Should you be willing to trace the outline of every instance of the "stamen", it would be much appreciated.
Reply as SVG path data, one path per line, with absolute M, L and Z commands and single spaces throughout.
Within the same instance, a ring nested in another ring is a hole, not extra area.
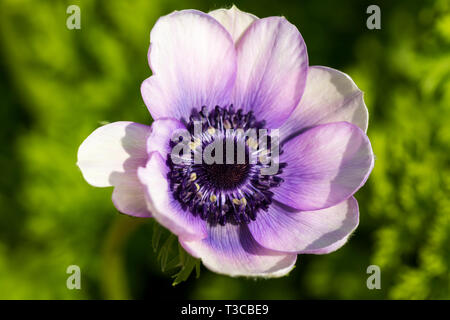
M 217 141 L 223 142 L 223 153 L 224 159 L 233 159 L 233 163 L 224 162 L 208 164 L 204 161 L 200 164 L 190 160 L 176 165 L 169 156 L 167 161 L 170 168 L 168 176 L 174 197 L 187 210 L 212 224 L 218 223 L 223 225 L 227 223 L 244 224 L 256 219 L 259 210 L 267 210 L 272 201 L 273 193 L 269 189 L 279 186 L 284 180 L 278 176 L 286 164 L 280 164 L 277 174 L 270 176 L 262 174 L 261 169 L 268 168 L 271 157 L 271 148 L 277 147 L 269 141 L 268 146 L 258 149 L 258 139 L 246 135 L 249 131 L 263 129 L 265 121 L 257 121 L 252 112 L 245 113 L 240 109 L 235 111 L 233 107 L 223 108 L 216 106 L 214 110 L 209 112 L 206 107 L 202 107 L 201 111 L 193 110 L 186 126 L 192 137 L 192 141 L 188 145 L 190 149 L 192 160 L 197 155 L 203 156 L 203 151 L 209 145 Z M 238 162 L 238 150 L 245 150 L 243 163 Z M 231 151 L 225 147 L 227 142 L 233 142 L 232 154 L 227 157 L 226 153 Z M 201 124 L 201 132 L 199 137 L 193 127 L 197 124 Z M 173 148 L 175 143 L 171 142 Z

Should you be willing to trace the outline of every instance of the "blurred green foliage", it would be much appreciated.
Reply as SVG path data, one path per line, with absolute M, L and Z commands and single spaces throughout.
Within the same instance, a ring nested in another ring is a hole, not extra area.
M 152 250 L 152 219 L 138 219 L 119 214 L 110 201 L 111 189 L 95 189 L 85 182 L 75 164 L 78 145 L 104 121 L 129 120 L 148 124 L 152 121 L 140 97 L 139 84 L 151 74 L 147 64 L 149 33 L 157 18 L 174 10 L 194 8 L 206 11 L 230 5 L 232 2 L 191 0 L 93 1 L 46 1 L 2 0 L 0 4 L 0 63 L 1 67 L 0 156 L 0 298 L 12 299 L 149 298 L 204 298 L 295 299 L 299 298 L 422 299 L 450 299 L 450 0 L 378 1 L 234 1 L 239 8 L 259 16 L 284 15 L 299 28 L 307 43 L 311 65 L 325 65 L 347 72 L 365 93 L 365 100 L 370 112 L 369 134 L 376 156 L 375 168 L 367 184 L 358 194 L 362 222 L 349 243 L 337 252 L 323 256 L 299 256 L 297 266 L 288 277 L 270 280 L 233 279 L 211 273 L 203 268 L 200 279 L 192 278 L 173 288 L 170 276 L 161 271 L 159 255 Z M 366 9 L 369 4 L 377 4 L 381 7 L 382 30 L 366 29 Z M 82 273 L 82 290 L 68 290 L 66 268 L 73 264 L 79 265 Z M 373 263 L 381 267 L 382 290 L 368 290 L 366 268 Z M 66 9 L 69 4 L 78 4 L 81 9 L 81 30 L 68 30 Z

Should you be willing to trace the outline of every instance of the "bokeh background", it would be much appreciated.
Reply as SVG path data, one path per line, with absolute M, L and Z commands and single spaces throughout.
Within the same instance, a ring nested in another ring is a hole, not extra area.
M 376 156 L 376 164 L 368 183 L 356 195 L 360 205 L 361 222 L 350 242 L 337 252 L 325 256 L 300 255 L 296 267 L 287 278 L 269 280 L 234 279 L 214 274 L 202 267 L 200 279 L 193 275 L 185 282 L 173 287 L 170 273 L 162 272 L 152 245 L 152 219 L 138 219 L 119 214 L 110 201 L 112 189 L 96 189 L 86 183 L 76 165 L 76 153 L 81 142 L 97 127 L 106 122 L 127 120 L 150 124 L 151 119 L 141 98 L 139 88 L 142 81 L 150 75 L 147 59 L 150 30 L 158 17 L 179 9 L 192 8 L 207 11 L 233 5 L 228 1 L 174 0 L 108 1 L 45 1 L 1 0 L 0 5 L 0 279 L 0 299 L 192 298 L 198 299 L 450 299 L 450 0 L 374 1 L 301 1 L 233 1 L 239 8 L 260 16 L 284 15 L 299 28 L 307 44 L 311 65 L 325 65 L 347 72 L 365 93 L 365 100 L 370 112 L 369 134 Z M 381 267 L 382 290 L 368 290 L 366 268 L 373 263 Z M 368 30 L 366 9 L 372 3 L 381 7 L 382 30 Z M 81 30 L 68 30 L 66 9 L 72 3 L 81 7 Z M 66 268 L 73 263 L 81 268 L 81 290 L 68 290 Z

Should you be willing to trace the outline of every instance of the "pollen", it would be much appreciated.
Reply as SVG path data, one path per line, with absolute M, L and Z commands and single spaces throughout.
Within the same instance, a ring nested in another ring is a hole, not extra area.
M 213 202 L 215 202 L 217 199 L 216 195 L 212 194 L 210 197 L 210 201 Z
M 193 173 L 191 173 L 190 177 L 190 181 L 195 181 L 197 179 L 197 175 L 194 171 Z
M 251 148 L 256 150 L 258 146 L 258 142 L 254 139 L 250 137 L 249 138 L 246 143 L 247 143 L 247 145 Z
M 195 140 L 189 143 L 189 148 L 192 150 L 194 150 L 201 145 L 201 141 L 199 139 L 195 139 Z
M 261 152 L 259 156 L 259 160 L 262 164 L 263 163 L 267 162 L 268 158 L 267 155 L 268 157 L 269 151 L 266 149 L 262 151 Z
M 231 129 L 232 127 L 231 123 L 227 120 L 225 120 L 224 123 L 224 128 L 227 129 Z

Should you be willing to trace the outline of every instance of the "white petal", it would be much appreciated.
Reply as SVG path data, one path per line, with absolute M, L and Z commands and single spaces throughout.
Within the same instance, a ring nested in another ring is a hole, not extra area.
M 126 214 L 138 217 L 152 217 L 151 213 L 148 208 L 146 198 L 146 189 L 139 180 L 136 173 L 132 174 L 118 174 L 114 177 L 112 179 L 115 186 L 112 196 L 112 200 L 117 210 L 125 214 Z
M 114 185 L 111 180 L 112 173 L 123 173 L 133 171 L 135 172 L 138 166 L 144 166 L 148 157 L 146 149 L 147 139 L 150 133 L 150 127 L 132 122 L 114 122 L 97 129 L 83 141 L 78 151 L 78 160 L 77 164 L 81 170 L 83 175 L 87 182 L 96 187 L 106 187 Z
M 115 186 L 112 198 L 114 204 L 120 212 L 131 215 L 141 217 L 150 217 L 151 214 L 147 208 L 144 189 L 137 176 L 137 168 L 146 164 L 148 156 L 146 150 L 147 140 L 150 134 L 150 127 L 132 122 L 116 122 L 101 127 L 95 130 L 81 145 L 78 152 L 78 165 L 81 170 L 83 175 L 87 182 L 94 186 L 101 187 Z
M 367 131 L 368 121 L 368 112 L 363 99 L 363 93 L 348 75 L 335 69 L 318 66 L 309 67 L 305 91 L 299 104 L 289 118 L 280 129 L 281 139 L 283 140 L 296 135 L 300 132 L 315 125 L 333 122 L 347 121 L 358 126 L 365 132 Z
M 215 18 L 219 22 L 222 24 L 232 37 L 234 42 L 236 43 L 244 32 L 250 25 L 254 21 L 258 19 L 255 15 L 241 11 L 234 5 L 229 9 L 219 9 L 209 12 L 208 14 Z

